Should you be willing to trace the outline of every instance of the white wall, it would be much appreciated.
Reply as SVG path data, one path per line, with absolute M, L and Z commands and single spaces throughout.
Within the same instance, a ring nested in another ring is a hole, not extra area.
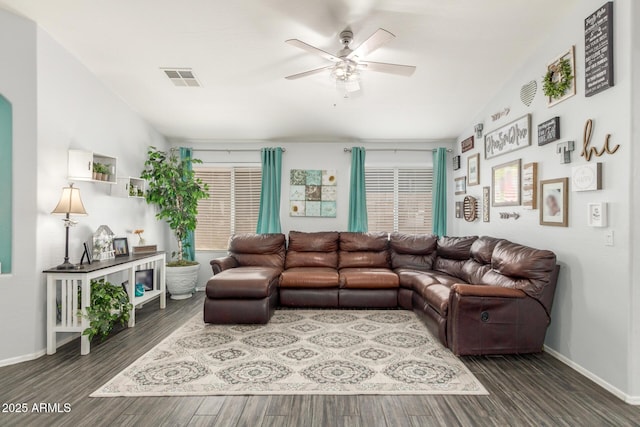
M 197 151 L 197 147 L 202 147 L 202 143 L 192 143 L 187 141 L 177 145 L 193 146 L 195 149 L 194 156 L 206 163 L 251 163 L 260 164 L 260 148 L 270 146 L 281 146 L 287 150 L 283 153 L 282 172 L 281 221 L 283 234 L 293 230 L 309 232 L 316 231 L 347 231 L 348 217 L 351 153 L 345 153 L 344 148 L 363 145 L 368 151 L 366 155 L 366 164 L 374 166 L 413 165 L 431 166 L 432 162 L 432 152 L 387 152 L 376 152 L 375 148 L 415 148 L 428 150 L 438 147 L 452 147 L 452 141 L 377 141 L 321 142 L 292 142 L 280 143 L 272 141 L 243 143 L 216 143 L 215 149 L 239 148 L 256 150 L 251 152 L 211 152 Z M 289 173 L 290 169 L 335 169 L 337 173 L 337 218 L 321 218 L 293 217 L 289 216 Z M 203 266 L 200 271 L 198 286 L 202 288 L 211 274 L 209 262 L 212 258 L 224 255 L 224 252 L 199 252 L 195 257 Z M 449 177 L 453 173 L 449 170 Z
M 113 94 L 86 68 L 47 34 L 32 23 L 0 9 L 0 55 L 7 66 L 0 67 L 0 91 L 14 104 L 14 275 L 0 278 L 0 323 L 5 325 L 0 331 L 0 342 L 11 344 L 0 346 L 0 365 L 43 355 L 45 344 L 45 281 L 41 270 L 61 263 L 64 255 L 64 230 L 60 217 L 49 214 L 59 200 L 62 187 L 67 186 L 67 155 L 69 148 L 84 149 L 118 158 L 118 174 L 124 176 L 140 176 L 148 145 L 167 146 L 166 141 L 120 99 Z M 147 241 L 166 247 L 167 227 L 155 220 L 153 210 L 142 200 L 111 197 L 108 185 L 76 182 L 89 216 L 74 218 L 80 223 L 70 231 L 70 261 L 79 262 L 83 244 L 100 224 L 108 224 L 118 236 L 129 237 L 131 245 L 136 240 L 130 231 L 135 228 L 144 228 Z
M 615 87 L 590 98 L 584 97 L 584 19 L 603 4 L 602 0 L 584 0 L 575 6 L 575 11 L 550 34 L 548 40 L 524 63 L 519 72 L 505 82 L 503 89 L 469 125 L 461 140 L 472 134 L 474 123 L 484 122 L 486 131 L 490 131 L 527 113 L 532 114 L 533 143 L 531 147 L 489 160 L 481 160 L 481 186 L 468 187 L 468 193 L 481 200 L 482 187 L 491 185 L 491 167 L 520 157 L 524 163 L 539 162 L 539 180 L 571 176 L 571 166 L 586 163 L 580 155 L 585 120 L 594 119 L 593 145 L 600 148 L 607 133 L 612 134 L 611 145 L 620 144 L 622 148 L 614 155 L 607 155 L 595 160 L 603 163 L 604 191 L 569 194 L 570 214 L 568 228 L 539 226 L 539 210 L 529 211 L 519 208 L 491 208 L 491 223 L 456 221 L 453 229 L 460 235 L 493 235 L 536 247 L 550 249 L 555 252 L 562 267 L 546 342 L 547 346 L 610 385 L 619 395 L 639 393 L 631 388 L 629 364 L 633 355 L 630 351 L 629 333 L 631 318 L 630 294 L 631 290 L 630 225 L 632 219 L 630 197 L 632 140 L 631 129 L 631 66 L 629 58 L 631 50 L 631 0 L 615 0 Z M 548 109 L 542 90 L 541 80 L 546 64 L 572 45 L 576 45 L 577 96 Z M 573 140 L 576 144 L 576 151 L 572 153 L 573 164 L 561 165 L 553 143 L 537 147 L 537 124 L 555 116 L 560 116 L 562 141 Z M 615 231 L 615 247 L 604 246 L 604 230 L 587 227 L 587 202 L 609 202 L 609 230 Z M 520 86 L 534 79 L 538 81 L 538 95 L 529 109 L 519 100 Z M 523 216 L 518 220 L 501 220 L 497 214 L 502 211 L 508 212 L 517 211 Z M 505 108 L 511 107 L 511 114 L 496 122 L 492 122 L 490 115 Z M 466 157 L 482 150 L 482 143 L 478 143 L 476 149 L 463 155 L 463 167 L 455 176 L 466 174 Z
M 39 317 L 35 313 L 35 299 L 41 285 L 33 255 L 36 246 L 37 184 L 37 153 L 36 149 L 37 133 L 36 92 L 36 27 L 34 23 L 0 10 L 0 56 L 2 64 L 0 68 L 0 92 L 12 103 L 13 111 L 13 266 L 11 275 L 0 275 L 0 343 L 0 360 L 11 358 L 32 353 L 44 347 L 44 339 L 36 338 L 35 331 L 41 326 Z

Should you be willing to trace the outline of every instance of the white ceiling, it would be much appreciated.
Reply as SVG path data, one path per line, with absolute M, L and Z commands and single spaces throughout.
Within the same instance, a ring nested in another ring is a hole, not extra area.
M 578 0 L 179 0 L 0 0 L 1 6 L 31 18 L 69 50 L 115 92 L 166 136 L 173 138 L 217 140 L 350 138 L 363 139 L 431 139 L 456 137 L 546 35 L 550 29 Z M 284 76 L 329 64 L 283 42 L 294 37 L 333 53 L 339 51 L 338 34 L 349 24 L 355 33 L 354 47 L 381 26 L 398 37 L 366 59 L 418 66 L 411 78 L 368 72 L 363 73 L 363 93 L 345 101 L 325 74 L 294 81 L 285 81 Z M 192 67 L 203 88 L 175 88 L 159 69 L 163 67 Z M 540 70 L 533 70 L 522 82 L 538 77 Z

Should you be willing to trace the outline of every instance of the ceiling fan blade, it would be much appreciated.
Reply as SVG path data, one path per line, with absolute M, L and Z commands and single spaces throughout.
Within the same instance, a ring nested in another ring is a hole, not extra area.
M 324 67 L 304 72 L 292 75 L 285 77 L 285 79 L 290 80 L 294 80 L 305 77 L 320 73 L 324 71 L 329 70 L 333 68 L 333 66 L 326 66 L 328 67 Z
M 284 42 L 288 44 L 297 47 L 301 49 L 319 56 L 332 62 L 336 63 L 341 61 L 341 59 L 323 50 L 317 48 L 308 44 L 297 39 L 291 39 Z
M 359 62 L 358 65 L 364 69 L 367 70 L 397 75 L 409 77 L 415 72 L 416 68 L 415 66 L 402 65 L 396 64 L 387 63 L 371 62 Z
M 378 30 L 347 56 L 347 59 L 361 58 L 365 57 L 376 50 L 384 44 L 395 38 L 395 35 L 386 30 L 379 28 Z

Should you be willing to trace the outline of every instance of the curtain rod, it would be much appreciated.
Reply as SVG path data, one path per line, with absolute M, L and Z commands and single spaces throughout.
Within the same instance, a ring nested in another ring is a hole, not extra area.
M 385 148 L 381 148 L 377 149 L 374 148 L 370 149 L 365 149 L 365 151 L 394 152 L 427 152 L 431 151 L 436 153 L 437 149 L 399 149 Z M 352 152 L 352 148 L 344 148 L 344 152 Z M 450 153 L 454 150 L 450 149 L 446 149 L 446 152 Z
M 193 151 L 210 152 L 252 152 L 259 151 L 262 149 L 226 149 L 204 148 L 192 148 Z M 277 147 L 282 149 L 282 152 L 286 152 L 286 149 L 282 147 Z

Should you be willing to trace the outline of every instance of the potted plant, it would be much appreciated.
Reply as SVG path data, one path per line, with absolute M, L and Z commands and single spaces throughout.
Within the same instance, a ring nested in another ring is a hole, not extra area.
M 157 209 L 156 218 L 166 221 L 176 237 L 178 250 L 172 253 L 173 260 L 167 264 L 166 275 L 166 285 L 172 299 L 183 299 L 191 297 L 195 290 L 199 266 L 197 262 L 184 259 L 185 248 L 184 241 L 188 234 L 196 229 L 198 206 L 198 201 L 208 197 L 208 186 L 194 176 L 189 163 L 202 163 L 198 160 L 188 159 L 180 159 L 175 148 L 167 152 L 150 147 L 148 151 L 148 156 L 141 177 L 148 181 L 148 186 L 145 197 L 148 203 L 156 205 Z
M 90 341 L 97 336 L 102 341 L 109 335 L 118 322 L 124 327 L 129 320 L 131 311 L 133 307 L 129 302 L 129 299 L 123 287 L 113 285 L 103 279 L 91 280 L 91 303 L 87 310 L 87 317 L 89 321 L 89 327 L 83 331 L 83 335 L 87 335 Z
M 100 181 L 102 180 L 102 176 L 103 166 L 101 163 L 97 162 L 93 162 L 93 179 L 96 180 Z

